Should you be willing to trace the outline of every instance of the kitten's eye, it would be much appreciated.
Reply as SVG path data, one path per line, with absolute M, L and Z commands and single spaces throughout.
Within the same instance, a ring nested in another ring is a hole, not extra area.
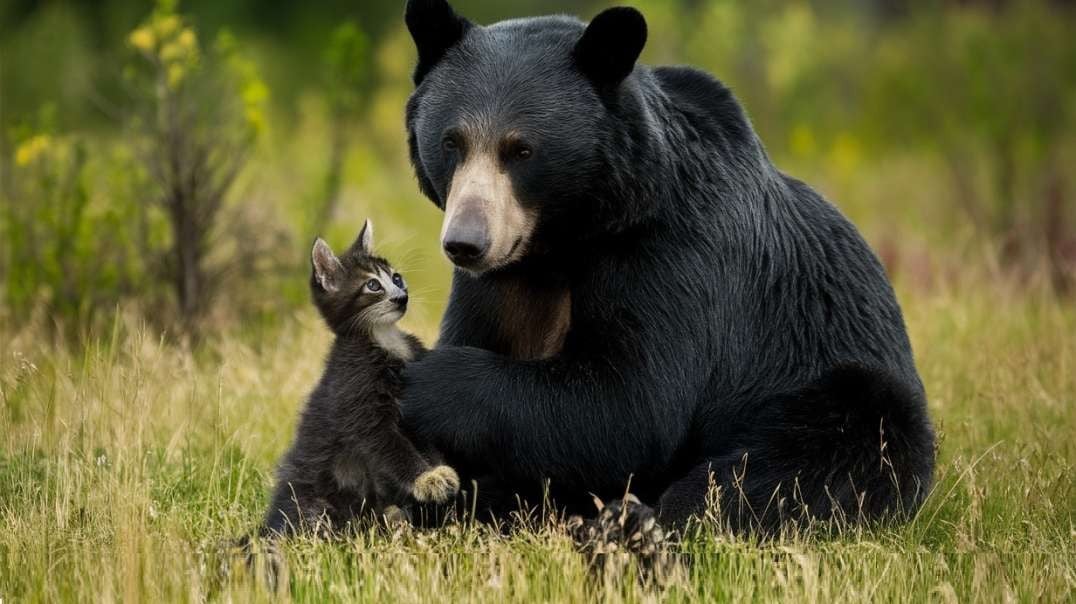
M 365 288 L 369 291 L 374 293 L 382 291 L 382 286 L 380 282 L 376 279 L 371 279 L 365 284 Z
M 399 273 L 395 273 L 392 277 L 393 283 L 398 287 L 402 289 L 405 288 L 405 283 L 403 277 Z

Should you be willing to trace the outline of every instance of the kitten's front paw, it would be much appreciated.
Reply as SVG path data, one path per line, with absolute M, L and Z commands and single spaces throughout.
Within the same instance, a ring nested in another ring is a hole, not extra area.
M 450 466 L 440 465 L 418 476 L 413 485 L 412 494 L 418 502 L 429 502 L 442 503 L 453 497 L 459 491 L 459 476 Z

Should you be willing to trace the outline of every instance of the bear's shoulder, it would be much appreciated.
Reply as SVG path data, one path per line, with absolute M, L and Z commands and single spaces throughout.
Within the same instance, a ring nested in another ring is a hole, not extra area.
M 661 66 L 653 69 L 657 84 L 668 98 L 672 107 L 685 116 L 692 125 L 704 135 L 718 135 L 742 141 L 753 139 L 753 132 L 743 109 L 729 88 L 707 73 L 698 69 L 686 66 Z

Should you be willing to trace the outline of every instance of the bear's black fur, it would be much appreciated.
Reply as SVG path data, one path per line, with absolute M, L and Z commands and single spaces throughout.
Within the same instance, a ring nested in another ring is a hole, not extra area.
M 410 148 L 420 188 L 443 208 L 456 163 L 440 144 L 447 130 L 465 122 L 491 137 L 510 130 L 529 135 L 535 153 L 525 164 L 506 166 L 517 198 L 540 217 L 527 255 L 508 267 L 477 275 L 457 269 L 438 347 L 407 369 L 403 421 L 422 438 L 434 442 L 466 477 L 478 480 L 479 502 L 497 514 L 517 507 L 517 498 L 537 504 L 547 486 L 556 502 L 570 510 L 590 508 L 590 492 L 608 501 L 630 490 L 658 510 L 663 521 L 679 524 L 705 508 L 708 489 L 717 485 L 724 518 L 736 529 L 777 530 L 785 520 L 823 519 L 872 520 L 915 512 L 932 482 L 934 436 L 900 310 L 882 266 L 850 222 L 810 187 L 776 170 L 731 91 L 709 75 L 691 68 L 634 65 L 647 34 L 644 20 L 634 9 L 611 9 L 587 25 L 567 16 L 518 19 L 481 27 L 460 17 L 442 0 L 410 0 L 406 20 L 419 49 L 415 91 L 406 109 Z M 570 292 L 570 323 L 558 353 L 546 358 L 513 358 L 505 333 L 506 293 L 522 287 L 540 301 L 543 290 Z

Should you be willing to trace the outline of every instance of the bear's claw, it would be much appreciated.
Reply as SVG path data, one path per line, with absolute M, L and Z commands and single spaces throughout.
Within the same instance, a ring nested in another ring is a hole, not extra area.
M 433 468 L 418 476 L 413 485 L 412 494 L 417 501 L 424 502 L 442 503 L 455 496 L 459 489 L 459 478 L 456 472 L 449 466 L 441 465 Z

